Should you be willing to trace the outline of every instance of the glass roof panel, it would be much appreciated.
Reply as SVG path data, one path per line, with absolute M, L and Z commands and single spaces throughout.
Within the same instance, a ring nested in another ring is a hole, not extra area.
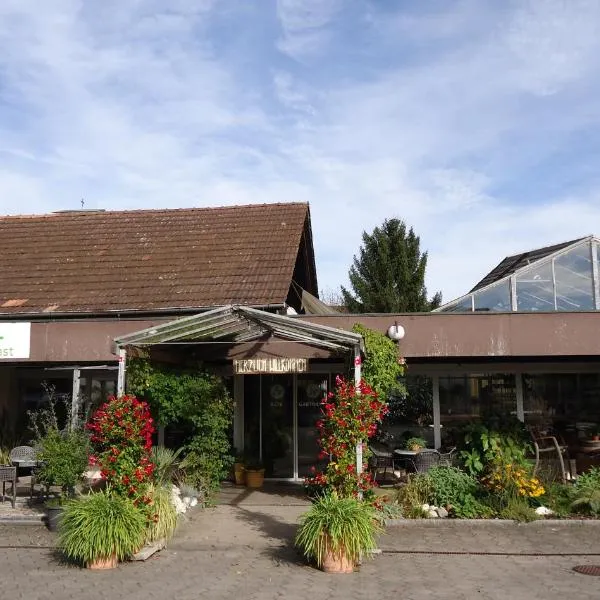
M 572 250 L 554 259 L 557 309 L 565 311 L 594 310 L 593 280 L 590 242 Z
M 472 312 L 472 297 L 473 296 L 469 295 L 457 302 L 448 305 L 439 311 L 441 312 Z
M 483 290 L 473 293 L 475 311 L 480 312 L 492 311 L 497 312 L 506 312 L 511 311 L 510 282 L 506 279 L 495 284 Z
M 555 311 L 554 288 L 552 270 L 552 264 L 550 260 L 541 266 L 536 263 L 516 276 L 517 311 Z

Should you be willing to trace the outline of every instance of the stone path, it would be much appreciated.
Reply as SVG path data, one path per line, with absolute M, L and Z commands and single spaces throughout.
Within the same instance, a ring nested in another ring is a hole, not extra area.
M 54 550 L 55 536 L 39 526 L 18 527 L 0 524 L 0 567 L 3 595 L 8 598 L 49 599 L 90 599 L 125 598 L 145 600 L 164 597 L 182 600 L 199 598 L 253 600 L 284 598 L 288 600 L 319 598 L 418 600 L 505 599 L 517 600 L 600 599 L 600 578 L 574 573 L 571 567 L 581 564 L 600 564 L 600 527 L 596 525 L 470 525 L 442 524 L 431 526 L 416 523 L 390 528 L 380 543 L 383 554 L 364 564 L 358 572 L 345 576 L 329 576 L 307 566 L 291 545 L 297 518 L 307 508 L 304 499 L 284 494 L 277 498 L 270 494 L 250 493 L 234 489 L 224 495 L 223 504 L 211 509 L 195 510 L 185 521 L 169 547 L 144 563 L 127 563 L 110 572 L 92 572 L 61 564 Z M 445 552 L 475 552 L 479 554 L 449 554 Z M 522 555 L 542 552 L 547 556 Z

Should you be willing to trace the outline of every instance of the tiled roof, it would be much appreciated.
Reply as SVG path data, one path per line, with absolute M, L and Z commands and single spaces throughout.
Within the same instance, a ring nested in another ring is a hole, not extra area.
M 489 273 L 470 290 L 472 292 L 491 284 L 507 276 L 512 274 L 521 268 L 566 248 L 586 238 L 580 238 L 575 240 L 541 248 L 511 256 L 505 258 Z
M 281 304 L 286 300 L 305 226 L 310 237 L 309 209 L 306 203 L 285 203 L 212 208 L 122 211 L 76 211 L 34 216 L 0 216 L 0 314 L 81 313 L 100 313 L 116 311 L 156 311 L 230 304 L 260 305 Z

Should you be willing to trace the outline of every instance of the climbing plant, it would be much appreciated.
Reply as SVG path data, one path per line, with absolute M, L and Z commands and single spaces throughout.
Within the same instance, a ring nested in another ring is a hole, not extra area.
M 148 358 L 134 358 L 128 363 L 127 380 L 128 392 L 145 399 L 149 404 L 158 424 L 163 426 L 178 425 L 188 432 L 184 440 L 185 462 L 191 484 L 205 485 L 214 490 L 227 474 L 231 463 L 229 435 L 233 414 L 233 402 L 221 378 L 202 370 L 192 370 L 184 371 L 167 366 L 152 363 Z
M 392 394 L 396 396 L 402 396 L 406 394 L 405 386 L 400 380 L 403 376 L 405 367 L 403 361 L 399 356 L 396 343 L 380 332 L 368 328 L 360 324 L 355 324 L 352 329 L 363 337 L 365 344 L 365 359 L 362 365 L 361 378 L 381 397 L 386 399 Z

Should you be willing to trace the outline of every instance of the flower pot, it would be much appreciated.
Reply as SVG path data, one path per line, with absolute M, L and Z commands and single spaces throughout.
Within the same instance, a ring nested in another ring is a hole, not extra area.
M 265 469 L 246 469 L 245 472 L 246 486 L 252 488 L 258 488 L 262 487 L 264 481 L 264 477 Z
M 47 526 L 50 531 L 57 531 L 62 517 L 63 511 L 64 510 L 62 506 L 46 506 L 47 513 L 47 517 L 46 522 Z
M 354 570 L 354 564 L 343 551 L 335 553 L 330 549 L 328 544 L 328 547 L 324 555 L 321 567 L 322 570 L 327 573 L 352 573 Z
M 98 558 L 94 560 L 87 563 L 87 568 L 93 570 L 104 570 L 108 569 L 117 568 L 118 562 L 116 554 L 112 555 L 107 557 Z
M 246 475 L 243 463 L 234 463 L 234 479 L 236 485 L 245 485 Z

